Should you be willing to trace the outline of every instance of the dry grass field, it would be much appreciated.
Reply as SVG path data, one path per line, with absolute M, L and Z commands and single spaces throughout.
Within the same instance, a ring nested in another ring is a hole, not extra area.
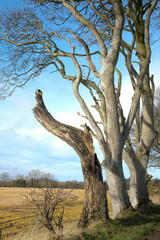
M 36 226 L 36 218 L 34 210 L 27 202 L 26 199 L 26 195 L 31 191 L 30 189 L 20 188 L 0 188 L 0 229 L 2 229 L 2 240 L 4 240 L 11 239 L 11 235 L 12 236 L 19 232 L 34 226 L 35 224 Z M 64 209 L 65 209 L 64 214 L 64 222 L 67 226 L 67 223 L 72 222 L 77 222 L 80 216 L 83 206 L 84 194 L 84 190 L 73 190 L 70 196 L 72 201 L 68 200 L 67 202 Z M 108 197 L 109 209 L 111 215 L 111 203 L 109 195 Z

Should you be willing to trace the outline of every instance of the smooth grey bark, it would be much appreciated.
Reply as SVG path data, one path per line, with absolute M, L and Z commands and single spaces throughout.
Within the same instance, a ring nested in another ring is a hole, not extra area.
M 145 179 L 147 166 L 148 164 L 150 150 L 155 137 L 154 122 L 153 104 L 154 92 L 154 87 L 153 78 L 149 76 L 149 68 L 151 52 L 150 45 L 149 27 L 150 23 L 150 18 L 153 12 L 158 1 L 154 0 L 149 8 L 144 21 L 143 17 L 144 13 L 143 11 L 142 2 L 137 6 L 137 12 L 139 11 L 138 17 L 134 18 L 137 13 L 131 12 L 132 5 L 129 6 L 130 10 L 130 14 L 135 25 L 135 30 L 134 34 L 135 40 L 137 46 L 139 62 L 139 68 L 141 73 L 143 72 L 144 66 L 144 62 L 148 63 L 145 67 L 146 68 L 144 73 L 143 80 L 142 90 L 141 94 L 142 104 L 142 117 L 137 114 L 136 123 L 136 129 L 135 136 L 137 144 L 137 148 L 135 151 L 130 144 L 126 143 L 126 148 L 123 152 L 123 156 L 130 170 L 130 200 L 133 207 L 149 202 L 149 197 Z
M 101 86 L 105 96 L 105 103 L 107 115 L 107 119 L 106 129 L 103 130 L 107 133 L 107 140 L 105 140 L 103 133 L 99 127 L 86 104 L 81 96 L 79 92 L 79 85 L 82 79 L 82 73 L 81 68 L 74 54 L 75 49 L 72 45 L 73 50 L 73 54 L 72 59 L 74 64 L 77 69 L 77 75 L 76 79 L 72 83 L 73 87 L 73 91 L 75 96 L 79 102 L 87 118 L 95 132 L 98 141 L 104 157 L 104 161 L 103 161 L 107 178 L 108 185 L 111 192 L 111 196 L 113 211 L 113 217 L 115 218 L 118 213 L 124 209 L 128 208 L 130 204 L 124 178 L 122 167 L 122 152 L 123 146 L 121 137 L 119 120 L 118 109 L 114 86 L 114 72 L 118 57 L 121 40 L 121 36 L 123 27 L 124 19 L 123 9 L 120 1 L 112 1 L 114 6 L 116 10 L 116 20 L 111 47 L 107 56 L 102 43 L 101 48 L 101 56 L 102 68 L 100 72 L 100 76 Z M 101 38 L 95 30 L 95 28 L 86 21 L 84 19 L 79 13 L 77 14 L 71 5 L 64 1 L 65 5 L 79 21 L 83 24 L 87 26 L 93 34 L 97 40 L 101 45 Z M 106 119 L 103 119 L 105 123 Z
M 146 180 L 145 175 L 146 177 L 146 170 L 141 163 L 141 161 L 137 161 L 136 167 L 132 168 L 130 178 L 130 199 L 131 203 L 134 208 L 141 205 L 148 203 L 149 199 L 149 196 L 147 188 Z
M 104 131 L 106 134 L 106 140 L 103 134 L 85 103 L 79 92 L 79 85 L 81 81 L 82 77 L 82 72 L 77 60 L 74 56 L 72 57 L 74 64 L 77 69 L 77 77 L 75 81 L 73 81 L 73 91 L 75 96 L 79 102 L 87 118 L 95 132 L 98 141 L 104 157 L 103 165 L 105 169 L 108 185 L 111 192 L 111 196 L 113 211 L 113 217 L 115 218 L 118 213 L 124 209 L 128 208 L 130 204 L 124 178 L 122 166 L 122 151 L 124 142 L 122 139 L 122 135 L 120 131 L 120 125 L 119 120 L 118 107 L 114 85 L 114 77 L 115 67 L 118 59 L 121 42 L 121 38 L 124 21 L 124 16 L 123 9 L 121 1 L 115 1 L 113 0 L 112 3 L 115 9 L 116 15 L 116 20 L 113 33 L 112 39 L 112 43 L 108 55 L 105 49 L 104 43 L 103 45 L 101 37 L 97 32 L 93 26 L 89 22 L 85 21 L 83 17 L 75 12 L 71 5 L 70 5 L 64 1 L 66 5 L 65 5 L 80 22 L 89 28 L 92 33 L 101 47 L 101 59 L 102 67 L 100 73 L 100 77 L 101 87 L 104 93 L 105 99 L 105 106 L 103 110 L 101 108 L 103 117 L 102 118 L 104 125 Z M 130 118 L 130 125 L 128 129 L 128 133 L 134 118 L 134 114 Z M 135 105 L 137 105 L 141 94 L 136 100 Z M 106 111 L 104 114 L 102 110 Z
M 102 56 L 102 68 L 100 72 L 101 86 L 103 91 L 105 95 L 106 106 L 107 118 L 107 128 L 106 130 L 107 134 L 108 154 L 108 158 L 103 160 L 103 165 L 105 169 L 107 181 L 111 197 L 112 202 L 113 214 L 113 219 L 117 216 L 119 212 L 129 207 L 130 205 L 128 194 L 123 173 L 122 164 L 122 155 L 123 143 L 122 136 L 120 130 L 119 118 L 118 109 L 118 105 L 115 93 L 114 82 L 114 73 L 116 64 L 118 59 L 121 42 L 121 38 L 124 21 L 124 15 L 122 6 L 120 1 L 111 1 L 115 9 L 116 15 L 116 20 L 112 38 L 112 43 L 109 51 L 106 57 Z
M 130 198 L 132 206 L 143 204 L 149 201 L 149 197 L 145 179 L 147 167 L 149 159 L 149 155 L 152 144 L 156 135 L 156 133 L 154 129 L 153 98 L 150 87 L 145 85 L 147 81 L 149 83 L 148 77 L 145 77 L 142 95 L 142 120 L 140 130 L 141 131 L 137 133 L 139 136 L 139 140 L 138 142 L 138 137 L 137 135 L 138 146 L 137 150 L 132 154 L 131 155 L 129 159 L 124 158 L 127 160 L 126 162 L 130 170 Z
M 42 93 L 39 89 L 36 93 L 36 98 L 37 104 L 33 111 L 34 115 L 38 121 L 44 128 L 70 145 L 76 152 L 80 158 L 83 175 L 84 179 L 85 193 L 84 205 L 80 220 L 78 225 L 83 228 L 86 224 L 95 219 L 108 219 L 108 214 L 107 204 L 106 191 L 105 186 L 103 181 L 102 172 L 101 166 L 94 150 L 93 141 L 89 129 L 86 125 L 84 131 L 79 129 L 62 123 L 54 119 L 51 115 L 47 110 L 44 104 L 42 97 Z
M 139 154 L 134 152 L 130 153 L 125 149 L 123 152 L 123 157 L 126 163 L 129 168 L 130 172 L 130 201 L 132 205 L 134 208 L 141 205 L 145 204 L 149 201 L 149 197 L 147 188 L 146 177 L 146 169 L 148 158 L 148 156 Z
M 105 168 L 106 175 L 107 177 L 107 181 L 111 198 L 112 202 L 112 210 L 113 208 L 112 218 L 116 218 L 117 215 L 122 211 L 127 208 L 131 205 L 129 199 L 126 186 L 125 179 L 123 173 L 122 167 L 120 167 L 116 169 L 111 171 L 107 168 Z M 117 200 L 118 198 L 118 202 Z
M 137 148 L 135 151 L 132 146 L 128 151 L 124 149 L 124 154 L 123 152 L 124 159 L 126 162 L 129 168 L 130 172 L 130 200 L 133 207 L 144 204 L 148 202 L 149 202 L 149 196 L 146 181 L 146 172 L 149 159 L 150 150 L 153 142 L 156 135 L 156 133 L 154 129 L 154 125 L 153 102 L 153 93 L 149 85 L 149 78 L 146 74 L 144 81 L 142 95 L 142 115 L 141 120 L 138 120 L 137 124 L 140 126 L 136 126 L 137 130 L 135 137 L 136 137 L 137 144 Z
M 151 90 L 149 86 L 149 77 L 146 76 L 144 80 L 142 95 L 142 107 L 143 111 L 142 116 L 142 125 L 140 141 L 138 145 L 138 148 L 136 152 L 136 164 L 134 164 L 134 169 L 132 168 L 131 172 L 130 183 L 131 187 L 130 192 L 132 197 L 131 202 L 134 207 L 136 202 L 137 206 L 138 205 L 146 203 L 149 201 L 149 196 L 146 184 L 146 172 L 149 159 L 150 150 L 154 140 L 156 132 L 155 132 L 154 127 L 154 123 L 153 102 L 153 96 L 151 92 Z M 137 180 L 136 182 L 134 181 Z

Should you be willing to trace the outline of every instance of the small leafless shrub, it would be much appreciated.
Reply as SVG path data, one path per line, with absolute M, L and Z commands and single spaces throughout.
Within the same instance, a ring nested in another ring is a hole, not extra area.
M 68 199 L 71 192 L 72 191 L 66 191 L 62 189 L 58 190 L 56 190 L 50 187 L 46 187 L 46 188 L 39 189 L 35 189 L 31 190 L 27 196 L 27 201 L 36 209 L 36 213 L 37 219 L 40 224 L 45 227 L 51 232 L 54 234 L 62 234 L 63 232 L 63 223 L 64 207 L 63 205 L 64 201 Z

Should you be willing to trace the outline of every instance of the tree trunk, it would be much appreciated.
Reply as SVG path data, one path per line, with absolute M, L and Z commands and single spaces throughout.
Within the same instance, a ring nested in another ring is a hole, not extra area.
M 85 194 L 84 205 L 81 217 L 79 221 L 79 226 L 83 227 L 93 219 L 108 219 L 108 214 L 107 203 L 105 186 L 103 182 L 101 166 L 94 151 L 93 142 L 89 129 L 86 124 L 84 131 L 79 129 L 62 123 L 55 120 L 47 110 L 44 104 L 42 97 L 42 93 L 39 89 L 36 93 L 36 98 L 37 104 L 33 111 L 36 118 L 40 123 L 43 127 L 53 134 L 69 144 L 76 152 L 80 158 L 81 162 L 82 170 L 84 178 Z
M 130 171 L 130 197 L 133 208 L 134 207 L 138 205 L 144 204 L 149 201 L 148 191 L 147 189 L 145 177 L 148 163 L 150 150 L 155 137 L 154 122 L 153 115 L 153 98 L 149 85 L 149 77 L 146 75 L 144 79 L 143 89 L 142 94 L 142 104 L 143 108 L 142 115 L 141 132 L 138 133 L 140 137 L 139 143 L 138 144 L 138 148 L 135 154 L 133 154 L 132 161 L 135 163 L 131 164 Z
M 146 169 L 144 169 L 140 163 L 136 165 L 135 169 L 132 169 L 130 177 L 130 199 L 131 203 L 134 208 L 141 205 L 145 204 L 149 201 L 149 197 L 147 187 L 146 180 L 145 175 L 146 177 Z
M 135 158 L 133 160 L 134 164 L 132 165 L 131 163 L 130 168 L 130 198 L 132 206 L 134 207 L 145 204 L 149 201 L 149 196 L 146 181 L 146 170 L 148 162 L 149 156 L 147 152 L 139 151 L 140 150 L 139 148 L 136 152 Z
M 146 180 L 146 170 L 149 156 L 147 155 L 149 154 L 144 154 L 144 152 L 140 151 L 137 150 L 136 153 L 132 153 L 126 150 L 124 150 L 123 155 L 123 157 L 126 163 L 129 168 L 130 172 L 130 200 L 131 204 L 134 208 L 141 205 L 145 204 L 149 201 L 149 197 Z M 132 151 L 134 151 L 133 148 Z
M 81 217 L 78 224 L 80 227 L 84 227 L 89 221 L 99 219 L 104 220 L 108 218 L 108 211 L 107 206 L 106 191 L 105 186 L 103 181 L 102 172 L 101 166 L 97 158 L 96 154 L 93 155 L 95 156 L 89 155 L 91 156 L 84 156 L 83 159 L 81 157 L 81 162 L 82 170 L 84 178 L 84 182 L 85 194 L 84 205 Z
M 149 61 L 148 66 L 145 73 L 143 83 L 143 89 L 141 94 L 142 104 L 142 116 L 140 116 L 138 122 L 136 121 L 138 132 L 136 138 L 137 145 L 137 149 L 135 152 L 132 147 L 132 152 L 129 157 L 129 162 L 127 158 L 128 165 L 130 171 L 130 197 L 131 203 L 133 207 L 147 203 L 149 201 L 149 197 L 145 178 L 146 174 L 147 165 L 148 163 L 150 150 L 155 137 L 154 122 L 153 106 L 154 90 L 154 85 L 153 80 L 149 73 Z M 144 22 L 143 14 L 138 14 L 138 23 L 139 24 L 135 23 L 136 32 L 135 30 L 136 42 L 137 48 L 140 54 L 138 55 L 140 66 L 141 71 L 144 67 L 143 65 L 146 60 L 147 56 L 147 51 L 149 54 L 148 56 L 150 60 L 150 57 L 151 52 L 149 43 L 149 41 L 147 45 L 147 24 L 149 32 L 149 27 L 147 19 Z M 143 6 L 142 1 L 137 5 L 139 13 L 143 13 Z M 157 4 L 156 1 L 148 11 L 151 10 L 150 15 Z
M 108 170 L 110 169 L 105 168 L 106 175 L 107 177 L 107 181 L 111 198 L 112 204 L 113 213 L 112 217 L 115 218 L 119 213 L 127 208 L 131 205 L 129 199 L 127 191 L 127 189 L 123 172 L 122 168 L 114 168 L 114 171 Z

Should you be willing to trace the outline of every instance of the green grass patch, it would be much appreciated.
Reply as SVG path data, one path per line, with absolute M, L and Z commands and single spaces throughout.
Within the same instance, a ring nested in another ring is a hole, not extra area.
M 136 210 L 130 209 L 129 209 L 123 212 L 123 215 L 119 216 L 121 218 L 119 218 L 115 220 L 111 220 L 104 222 L 98 221 L 100 222 L 94 222 L 80 232 L 76 234 L 73 233 L 72 236 L 65 236 L 59 238 L 59 239 L 82 240 L 137 240 L 144 239 L 146 235 L 150 234 L 152 231 L 160 221 L 160 206 L 156 206 L 156 205 L 151 204 L 147 207 L 142 207 Z

